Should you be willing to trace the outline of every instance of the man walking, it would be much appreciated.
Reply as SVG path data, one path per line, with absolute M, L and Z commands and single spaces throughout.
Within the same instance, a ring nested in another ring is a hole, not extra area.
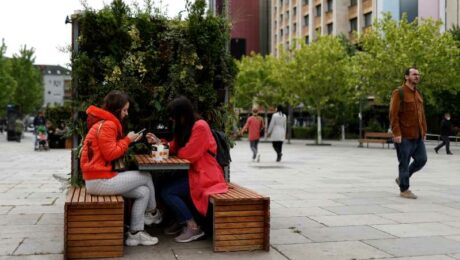
M 437 146 L 434 149 L 437 154 L 440 148 L 441 149 L 445 144 L 446 148 L 446 152 L 448 155 L 452 155 L 454 153 L 451 153 L 450 148 L 450 142 L 449 137 L 451 134 L 451 130 L 452 126 L 450 120 L 451 118 L 449 113 L 445 113 L 443 120 L 441 122 L 441 130 L 440 137 L 442 141 L 442 143 Z
M 391 98 L 389 115 L 391 127 L 393 134 L 393 139 L 397 153 L 399 164 L 399 176 L 395 180 L 400 189 L 400 196 L 404 198 L 415 199 L 418 197 L 409 190 L 410 184 L 410 177 L 416 172 L 423 168 L 427 161 L 427 156 L 424 142 L 426 137 L 427 128 L 424 109 L 424 102 L 422 96 L 417 88 L 420 78 L 419 71 L 415 68 L 410 68 L 405 71 L 405 84 L 401 87 L 393 91 Z M 409 162 L 412 157 L 412 163 Z

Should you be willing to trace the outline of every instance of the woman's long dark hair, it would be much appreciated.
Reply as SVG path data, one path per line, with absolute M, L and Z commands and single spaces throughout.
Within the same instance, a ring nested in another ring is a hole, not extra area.
M 128 95 L 121 91 L 117 90 L 112 90 L 105 96 L 104 100 L 103 109 L 108 111 L 110 112 L 121 121 L 121 111 L 124 106 L 129 102 L 129 98 Z
M 181 96 L 176 98 L 168 104 L 167 110 L 170 117 L 174 120 L 174 124 L 173 137 L 176 142 L 178 147 L 184 147 L 190 138 L 192 129 L 194 124 L 199 118 L 199 117 L 195 112 L 192 104 L 188 98 Z

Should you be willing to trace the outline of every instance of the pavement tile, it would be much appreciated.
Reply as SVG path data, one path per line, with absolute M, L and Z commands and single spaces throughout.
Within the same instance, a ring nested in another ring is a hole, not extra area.
M 2 206 L 4 205 L 0 206 L 0 214 L 5 214 L 9 212 L 14 207 L 12 206 Z
M 63 258 L 63 254 L 47 254 L 43 255 L 35 255 L 17 256 L 0 256 L 0 260 L 62 260 Z
M 405 257 L 391 258 L 391 260 L 451 260 L 455 259 L 455 258 L 445 255 L 432 255 L 428 256 L 421 256 L 409 257 Z
M 283 207 L 285 208 L 275 208 L 270 211 L 271 217 L 285 217 L 306 216 L 314 216 L 331 215 L 335 215 L 335 214 L 329 211 L 322 209 L 318 207 L 293 208 L 287 208 Z
M 366 215 L 351 215 L 329 216 L 310 216 L 310 218 L 326 226 L 351 226 L 361 225 L 384 224 L 391 224 L 395 223 L 394 221 L 380 217 L 375 215 L 368 214 Z
M 298 228 L 305 227 L 323 227 L 323 225 L 307 217 L 271 217 L 270 221 L 270 225 L 271 229 L 283 229 L 292 228 L 294 227 L 298 229 Z
M 393 238 L 393 236 L 368 226 L 345 226 L 343 227 L 328 227 L 314 228 L 306 227 L 300 228 L 301 233 L 308 238 L 315 242 L 327 242 L 348 241 L 359 240 L 374 239 Z
M 460 221 L 456 221 L 452 222 L 445 222 L 444 224 L 455 227 L 460 228 Z
M 20 245 L 21 241 L 23 241 L 23 238 L 4 238 L 0 237 L 0 255 L 9 255 L 13 253 L 16 248 Z
M 421 223 L 428 222 L 453 221 L 457 219 L 457 218 L 449 215 L 443 214 L 436 212 L 425 212 L 421 213 L 417 212 L 409 212 L 407 213 L 400 213 L 380 214 L 376 214 L 379 216 L 388 219 L 392 220 L 399 223 Z M 459 228 L 460 226 L 460 221 L 459 223 Z
M 235 252 L 229 252 L 215 253 L 210 250 L 205 251 L 193 249 L 174 249 L 174 252 L 177 258 L 177 259 L 196 260 L 208 259 L 223 260 L 241 259 L 268 260 L 286 260 L 288 259 L 275 250 L 272 249 L 268 252 L 263 251 Z
M 381 230 L 395 236 L 400 237 L 420 237 L 427 236 L 456 235 L 460 235 L 460 228 L 456 228 L 446 225 L 439 223 L 415 223 L 411 224 L 403 224 L 381 225 L 373 225 L 374 228 Z
M 329 206 L 342 206 L 343 204 L 338 203 L 331 200 L 321 199 L 323 200 L 301 200 L 298 199 L 294 200 L 274 200 L 278 203 L 285 207 L 290 208 L 300 208 L 311 207 L 315 207 L 322 206 L 320 207 Z
M 272 245 L 289 244 L 301 244 L 311 242 L 311 240 L 305 237 L 300 234 L 300 230 L 299 230 L 295 228 L 291 229 L 276 229 L 275 231 L 273 228 L 270 232 L 270 241 Z
M 442 237 L 432 236 L 434 237 L 425 237 L 403 238 L 388 239 L 378 240 L 365 240 L 364 242 L 376 248 L 395 256 L 401 257 L 410 256 L 424 256 L 446 254 L 460 253 L 460 242 L 455 241 Z
M 35 238 L 26 238 L 20 246 L 16 250 L 13 255 L 32 255 L 39 254 L 37 255 L 48 254 L 62 254 L 63 252 L 64 241 L 60 238 L 52 239 L 43 239 L 39 237 Z
M 7 215 L 0 215 L 0 226 L 9 225 L 35 225 L 42 214 L 9 214 Z
M 390 208 L 384 207 L 377 205 L 354 205 L 356 206 L 351 206 L 321 207 L 323 208 L 339 215 L 348 215 L 367 214 L 390 213 L 395 213 L 399 211 Z
M 305 244 L 283 245 L 279 245 L 273 246 L 290 259 L 294 260 L 298 259 L 302 260 L 306 259 L 325 260 L 332 260 L 339 259 L 337 260 L 350 259 L 362 259 L 377 258 L 390 257 L 391 255 L 358 241 L 347 241 L 343 242 L 336 242 L 314 243 Z
M 60 226 L 61 224 L 63 227 L 64 223 L 64 214 L 60 213 L 59 214 L 45 213 L 44 215 L 43 213 L 36 224 L 39 225 L 56 225 Z

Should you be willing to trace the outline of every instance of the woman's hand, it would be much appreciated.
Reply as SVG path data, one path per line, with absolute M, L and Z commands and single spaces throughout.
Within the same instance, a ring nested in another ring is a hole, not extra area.
M 152 133 L 150 133 L 150 132 L 146 134 L 147 142 L 150 144 L 156 144 L 161 143 L 161 140 Z
M 128 133 L 127 136 L 130 140 L 132 142 L 134 142 L 141 136 L 137 134 L 136 133 L 132 131 Z

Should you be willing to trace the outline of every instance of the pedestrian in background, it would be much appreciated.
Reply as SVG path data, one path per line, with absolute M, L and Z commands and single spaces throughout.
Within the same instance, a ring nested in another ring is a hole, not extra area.
M 272 140 L 272 144 L 274 149 L 277 154 L 276 162 L 277 160 L 277 162 L 281 161 L 282 155 L 282 146 L 285 139 L 286 131 L 286 116 L 282 111 L 283 107 L 279 105 L 278 107 L 277 105 L 277 111 L 273 114 L 269 125 L 268 132 L 268 137 Z
M 451 131 L 452 127 L 450 119 L 451 119 L 450 113 L 445 113 L 444 117 L 441 122 L 441 130 L 440 137 L 442 141 L 438 146 L 434 148 L 435 152 L 438 153 L 438 152 L 445 144 L 446 148 L 446 152 L 448 155 L 452 155 L 454 153 L 451 153 L 450 148 L 450 143 L 449 136 L 451 135 Z
M 423 98 L 419 91 L 416 87 L 420 80 L 420 76 L 419 71 L 415 68 L 410 68 L 405 71 L 405 84 L 401 87 L 394 90 L 391 97 L 389 117 L 393 135 L 393 140 L 397 152 L 397 156 L 399 163 L 399 175 L 395 180 L 400 189 L 400 196 L 404 198 L 416 199 L 418 197 L 408 189 L 410 185 L 409 180 L 413 174 L 423 168 L 427 161 L 427 156 L 424 142 L 426 139 L 427 128 L 425 115 Z M 412 157 L 412 163 L 409 162 Z
M 257 162 L 260 162 L 260 154 L 258 154 L 258 145 L 261 135 L 261 133 L 264 128 L 264 123 L 263 118 L 258 115 L 258 110 L 257 108 L 253 108 L 252 112 L 252 116 L 249 117 L 246 122 L 240 133 L 241 135 L 245 132 L 248 131 L 248 137 L 250 144 L 250 149 L 251 149 L 253 153 L 252 160 L 255 161 L 257 156 Z

